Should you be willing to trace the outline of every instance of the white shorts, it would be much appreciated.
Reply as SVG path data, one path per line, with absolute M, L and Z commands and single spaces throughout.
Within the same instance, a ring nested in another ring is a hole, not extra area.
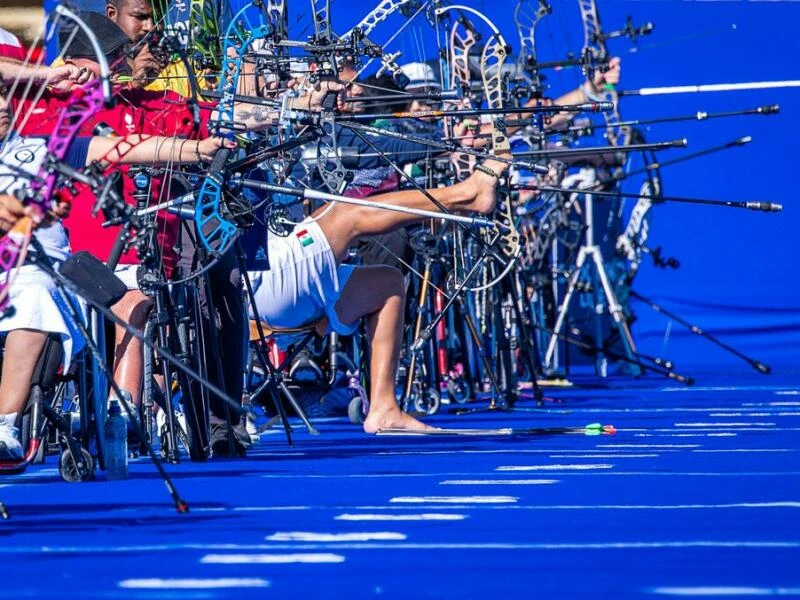
M 9 291 L 9 300 L 16 312 L 11 316 L 0 320 L 0 334 L 19 329 L 27 329 L 57 334 L 62 341 L 65 359 L 64 369 L 68 369 L 71 357 L 83 347 L 84 339 L 73 322 L 63 296 L 59 293 L 51 277 L 35 265 L 25 265 L 19 269 Z M 77 307 L 80 315 L 80 304 L 73 299 L 73 305 Z
M 296 328 L 315 322 L 324 316 L 328 317 L 328 330 L 344 335 L 351 335 L 357 329 L 358 323 L 345 324 L 340 321 L 335 309 L 336 302 L 355 267 L 351 265 L 337 265 L 335 257 L 325 236 L 316 222 L 305 221 L 295 227 L 288 237 L 270 237 L 268 244 L 269 271 L 249 271 L 259 317 L 274 328 Z
M 114 271 L 115 275 L 123 282 L 129 291 L 139 289 L 138 278 L 138 274 L 139 264 L 121 264 L 116 267 Z

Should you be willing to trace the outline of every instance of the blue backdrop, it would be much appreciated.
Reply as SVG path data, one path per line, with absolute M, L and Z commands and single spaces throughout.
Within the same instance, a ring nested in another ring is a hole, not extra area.
M 784 204 L 784 213 L 765 214 L 735 209 L 674 204 L 658 206 L 652 220 L 651 245 L 680 260 L 680 269 L 664 271 L 645 261 L 633 288 L 740 349 L 783 370 L 800 366 L 800 287 L 793 239 L 800 221 L 793 191 L 795 160 L 793 147 L 800 99 L 800 88 L 624 98 L 619 111 L 627 119 L 737 110 L 778 103 L 782 113 L 771 117 L 753 116 L 651 126 L 645 131 L 649 141 L 688 137 L 689 148 L 660 153 L 661 160 L 728 142 L 745 135 L 753 136 L 751 144 L 663 169 L 664 190 L 667 195 L 736 200 L 766 200 Z M 623 58 L 623 88 L 800 79 L 796 58 L 798 47 L 793 25 L 800 19 L 800 2 L 723 2 L 598 0 L 598 6 L 605 30 L 620 29 L 629 15 L 638 23 L 653 21 L 656 30 L 633 47 L 628 40 L 609 40 L 610 50 Z M 749 366 L 640 304 L 634 304 L 638 318 L 634 333 L 642 351 L 671 357 L 687 372 L 710 368 L 748 372 Z M 583 37 L 577 2 L 552 1 L 553 13 L 542 20 L 536 34 L 539 61 L 562 60 L 568 51 L 579 53 Z M 486 13 L 497 25 L 517 52 L 519 45 L 513 18 L 514 0 L 463 2 Z M 334 28 L 343 32 L 357 21 L 370 3 L 335 0 Z M 581 79 L 577 69 L 549 73 L 552 97 L 573 88 Z M 420 52 L 419 37 L 404 32 L 387 50 L 403 50 L 405 59 L 416 59 Z M 389 38 L 398 27 L 388 25 L 373 36 L 377 43 Z M 427 58 L 434 57 L 435 47 L 428 41 Z
M 795 125 L 800 105 L 800 88 L 771 90 L 624 98 L 619 111 L 627 119 L 746 109 L 765 104 L 781 104 L 781 114 L 770 117 L 754 116 L 651 126 L 646 132 L 649 141 L 688 137 L 690 148 L 661 154 L 662 160 L 751 135 L 751 144 L 663 169 L 665 193 L 669 195 L 738 200 L 767 200 L 785 205 L 783 214 L 761 214 L 743 210 L 673 204 L 658 206 L 652 222 L 651 243 L 680 260 L 679 270 L 659 270 L 646 260 L 633 287 L 742 350 L 784 370 L 800 365 L 800 293 L 794 239 L 800 221 L 793 192 Z M 656 31 L 633 48 L 628 40 L 610 40 L 610 49 L 623 58 L 623 88 L 800 79 L 794 25 L 800 18 L 800 2 L 726 2 L 598 0 L 602 21 L 607 30 L 620 28 L 629 14 L 636 22 L 653 21 Z M 638 318 L 634 334 L 642 350 L 672 357 L 685 372 L 707 368 L 748 371 L 748 366 L 642 306 L 635 305 Z M 554 13 L 543 20 L 536 34 L 540 61 L 563 59 L 567 51 L 578 53 L 583 42 L 577 2 L 553 0 Z M 434 37 L 422 23 L 411 23 L 386 49 L 403 51 L 403 61 L 435 57 Z M 519 45 L 513 20 L 514 0 L 464 1 L 492 18 L 517 52 Z M 343 32 L 357 23 L 375 3 L 358 0 L 331 0 L 334 31 Z M 294 38 L 311 31 L 307 0 L 288 0 Z M 548 83 L 553 97 L 578 85 L 581 75 L 576 69 L 550 73 Z M 384 43 L 403 26 L 404 18 L 397 14 L 373 33 L 374 42 Z

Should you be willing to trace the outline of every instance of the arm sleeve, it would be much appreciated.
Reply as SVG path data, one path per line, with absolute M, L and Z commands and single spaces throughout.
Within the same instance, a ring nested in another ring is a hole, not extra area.
M 398 139 L 392 137 L 361 134 L 373 144 L 375 148 L 353 132 L 343 127 L 337 140 L 340 148 L 350 145 L 356 148 L 360 154 L 377 154 L 376 149 L 398 164 L 412 163 L 425 158 L 432 152 L 437 155 L 440 151 L 424 144 Z M 364 156 L 359 159 L 358 169 L 365 169 L 377 168 L 386 164 L 384 159 L 379 156 Z M 427 139 L 436 139 L 436 134 L 430 132 L 414 136 Z

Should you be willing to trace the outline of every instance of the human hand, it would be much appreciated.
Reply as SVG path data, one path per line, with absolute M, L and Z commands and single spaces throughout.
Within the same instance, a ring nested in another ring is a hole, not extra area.
M 223 148 L 232 149 L 236 148 L 236 142 L 219 136 L 212 136 L 197 142 L 197 153 L 204 162 L 211 162 L 214 158 L 218 150 Z
M 621 76 L 621 59 L 618 57 L 614 57 L 609 60 L 607 67 L 607 70 L 603 71 L 599 69 L 595 71 L 592 83 L 595 90 L 602 90 L 608 86 L 615 87 L 619 84 Z
M 312 89 L 305 95 L 294 99 L 292 103 L 293 108 L 303 110 L 307 110 L 313 112 L 321 112 L 325 103 L 331 101 L 326 99 L 335 94 L 336 99 L 335 108 L 341 111 L 345 109 L 345 85 L 332 81 L 322 81 L 316 83 Z
M 91 71 L 85 68 L 80 68 L 72 63 L 68 63 L 55 67 L 41 67 L 43 80 L 44 78 L 50 86 L 62 90 L 70 90 L 76 85 L 81 85 L 89 81 L 95 77 Z
M 465 147 L 477 147 L 483 140 L 477 137 L 481 131 L 481 125 L 478 120 L 471 118 L 464 118 L 453 126 L 453 136 Z
M 21 202 L 15 197 L 8 195 L 0 195 L 0 230 L 4 233 L 8 232 L 22 217 L 26 216 L 30 213 Z
M 65 200 L 60 200 L 45 214 L 44 224 L 49 224 L 68 217 L 71 209 L 71 203 Z
M 50 84 L 57 84 L 66 81 L 73 82 L 79 84 L 85 83 L 91 79 L 93 75 L 90 71 L 84 68 L 80 68 L 73 64 L 68 63 L 59 66 L 51 67 L 42 67 L 43 72 L 43 76 Z
M 164 66 L 152 53 L 148 44 L 143 44 L 141 49 L 131 62 L 132 82 L 133 87 L 143 88 L 150 84 L 158 75 Z

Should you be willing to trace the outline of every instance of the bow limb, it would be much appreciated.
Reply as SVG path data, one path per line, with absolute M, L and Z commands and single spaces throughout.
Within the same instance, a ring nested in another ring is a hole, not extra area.
M 192 51 L 192 58 L 198 70 L 208 70 L 214 73 L 221 71 L 222 66 L 220 60 L 221 55 L 220 30 L 221 16 L 218 4 L 215 0 L 190 0 L 189 6 L 188 29 L 189 46 Z
M 461 102 L 463 106 L 471 106 L 470 95 L 471 72 L 469 65 L 469 56 L 480 35 L 469 20 L 464 17 L 457 17 L 450 28 L 449 41 L 449 62 L 446 66 L 442 64 L 442 74 L 448 73 L 446 80 L 451 90 L 462 90 L 465 99 Z M 464 180 L 473 171 L 475 164 L 475 157 L 464 153 L 454 152 L 451 156 L 451 161 L 457 181 Z M 451 119 L 445 119 L 445 133 L 448 138 L 454 137 L 454 130 Z
M 504 105 L 503 70 L 510 48 L 499 29 L 483 14 L 472 8 L 458 5 L 437 9 L 436 14 L 440 15 L 449 10 L 453 10 L 474 15 L 489 27 L 491 34 L 485 43 L 481 56 L 481 74 L 486 102 L 490 108 L 502 109 Z M 503 228 L 497 227 L 495 232 L 501 251 L 510 263 L 520 254 L 520 235 L 516 228 L 512 204 L 506 193 L 501 193 L 501 197 L 496 204 L 494 218 Z M 492 117 L 492 145 L 495 155 L 510 153 L 510 144 L 505 129 L 503 117 Z M 502 270 L 501 274 L 485 287 L 489 287 L 499 281 L 508 272 L 508 268 Z
M 552 12 L 552 8 L 546 0 L 535 0 L 537 9 L 529 8 L 534 0 L 519 0 L 515 9 L 514 18 L 521 46 L 517 61 L 517 78 L 524 77 L 528 79 L 532 88 L 531 95 L 536 96 L 541 95 L 543 88 L 543 84 L 540 71 L 537 67 L 537 57 L 535 35 L 536 29 L 540 21 Z
M 45 158 L 23 199 L 31 215 L 23 218 L 7 235 L 0 239 L 0 273 L 9 273 L 0 283 L 0 312 L 8 310 L 8 296 L 18 267 L 23 264 L 34 227 L 41 222 L 54 205 L 54 196 L 60 179 L 54 165 L 64 160 L 71 144 L 83 125 L 103 106 L 109 106 L 113 103 L 107 61 L 94 34 L 79 17 L 59 4 L 55 11 L 57 16 L 67 20 L 84 32 L 95 50 L 100 68 L 100 77 L 73 91 L 69 100 L 58 116 L 55 127 L 47 141 Z
M 596 66 L 606 64 L 610 57 L 600 20 L 595 0 L 578 0 L 579 4 L 584 31 L 584 47 L 583 52 L 586 63 L 591 66 L 587 69 L 587 77 L 591 82 Z M 600 99 L 603 101 L 612 102 L 614 106 L 613 110 L 604 112 L 608 140 L 612 146 L 627 145 L 630 141 L 631 127 L 619 124 L 622 122 L 618 106 L 618 94 L 616 88 L 608 87 L 602 91 Z
M 262 10 L 264 6 L 262 0 L 253 0 L 241 9 L 232 19 L 226 31 L 223 50 L 223 69 L 217 89 L 220 98 L 217 110 L 216 134 L 233 142 L 236 127 L 235 118 L 235 97 L 243 70 L 244 57 L 256 41 L 264 38 L 272 32 L 264 20 Z M 207 251 L 214 255 L 219 255 L 225 252 L 230 246 L 238 232 L 237 226 L 223 214 L 223 194 L 226 183 L 224 168 L 230 153 L 229 148 L 222 148 L 216 154 L 202 183 L 195 205 L 195 222 L 198 238 Z M 260 19 L 254 22 L 246 16 L 250 8 L 259 8 Z
M 366 41 L 375 28 L 399 10 L 406 16 L 408 20 L 395 35 L 399 34 L 415 17 L 423 12 L 430 5 L 430 0 L 420 1 L 422 0 L 383 0 L 355 26 L 341 36 L 342 40 L 350 42 L 356 36 Z M 382 50 L 380 58 L 382 65 L 378 73 L 387 72 L 401 87 L 405 87 L 409 81 L 396 61 L 400 53 L 389 54 Z M 369 62 L 360 71 L 359 76 L 369 64 Z

